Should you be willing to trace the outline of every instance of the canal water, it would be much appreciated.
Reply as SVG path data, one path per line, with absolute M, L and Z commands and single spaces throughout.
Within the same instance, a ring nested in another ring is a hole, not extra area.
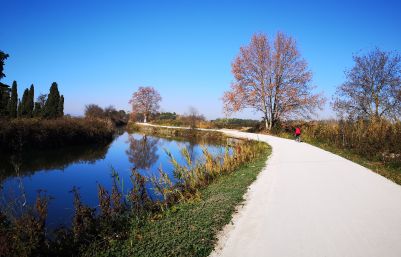
M 185 140 L 169 139 L 135 133 L 130 134 L 126 132 L 116 137 L 110 144 L 80 146 L 70 147 L 48 151 L 36 151 L 10 156 L 0 155 L 0 204 L 5 211 L 18 213 L 21 206 L 33 204 L 39 191 L 51 198 L 48 208 L 47 228 L 55 228 L 61 225 L 67 226 L 71 224 L 74 210 L 73 205 L 73 195 L 71 191 L 74 187 L 78 188 L 83 202 L 94 208 L 98 205 L 97 189 L 99 183 L 111 191 L 113 170 L 117 173 L 120 179 L 120 185 L 125 192 L 131 188 L 130 176 L 134 167 L 143 175 L 147 177 L 157 173 L 160 166 L 172 177 L 172 166 L 165 150 L 169 150 L 179 163 L 185 162 L 180 153 L 183 147 L 187 148 L 193 160 L 201 160 L 203 156 L 201 144 Z M 202 143 L 212 154 L 218 154 L 225 151 L 225 147 L 214 142 Z M 153 199 L 157 197 L 152 189 L 151 184 L 147 183 L 148 192 Z

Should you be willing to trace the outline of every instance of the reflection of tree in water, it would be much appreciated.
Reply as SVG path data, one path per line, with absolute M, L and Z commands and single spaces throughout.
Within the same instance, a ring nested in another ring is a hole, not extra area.
M 135 139 L 133 135 L 129 135 L 129 141 L 130 147 L 126 152 L 129 158 L 129 161 L 134 164 L 134 169 L 148 169 L 157 161 L 159 157 L 156 152 L 157 152 L 157 146 L 159 139 L 151 137 L 147 137 L 145 134 L 141 139 Z
M 12 155 L 0 153 L 0 183 L 5 179 L 9 177 L 33 175 L 36 171 L 45 170 L 63 169 L 74 163 L 93 163 L 100 159 L 104 159 L 111 144 L 92 144 L 90 145 L 84 145 L 67 147 L 50 150 L 26 151 L 15 152 Z

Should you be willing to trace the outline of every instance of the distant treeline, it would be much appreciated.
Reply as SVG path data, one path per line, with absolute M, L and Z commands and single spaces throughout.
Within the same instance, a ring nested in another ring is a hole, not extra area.
M 94 119 L 92 118 L 99 119 L 104 119 L 109 120 L 115 124 L 113 125 L 120 126 L 128 124 L 129 116 L 124 110 L 116 110 L 113 106 L 109 106 L 105 108 L 101 108 L 101 107 L 95 104 L 90 104 L 85 106 L 85 118 Z
M 151 122 L 155 124 L 161 125 L 182 126 L 204 128 L 214 128 L 218 129 L 222 128 L 237 129 L 245 129 L 253 131 L 259 130 L 263 125 L 261 121 L 250 119 L 228 118 L 220 118 L 213 120 L 207 121 L 203 115 L 196 112 L 192 110 L 188 114 L 180 115 L 173 112 L 166 112 L 156 113 L 151 115 Z M 141 117 L 139 113 L 135 120 L 140 120 Z

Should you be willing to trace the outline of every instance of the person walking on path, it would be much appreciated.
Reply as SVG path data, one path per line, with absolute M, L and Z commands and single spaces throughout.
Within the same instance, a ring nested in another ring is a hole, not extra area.
M 300 142 L 301 129 L 298 127 L 296 127 L 295 132 L 295 140 L 298 142 Z

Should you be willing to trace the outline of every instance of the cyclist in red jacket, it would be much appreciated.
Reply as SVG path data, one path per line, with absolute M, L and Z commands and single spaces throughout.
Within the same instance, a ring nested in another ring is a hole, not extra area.
M 295 140 L 298 142 L 300 142 L 301 129 L 298 127 L 296 127 L 295 132 Z

